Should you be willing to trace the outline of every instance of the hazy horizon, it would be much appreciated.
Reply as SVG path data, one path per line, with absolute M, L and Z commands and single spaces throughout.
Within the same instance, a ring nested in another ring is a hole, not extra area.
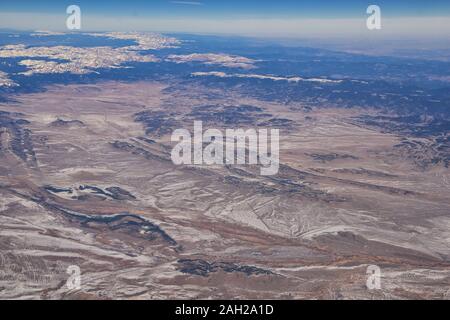
M 67 7 L 74 4 L 81 8 L 82 20 L 82 31 L 144 31 L 197 33 L 260 37 L 311 38 L 329 38 L 350 39 L 354 38 L 383 39 L 396 39 L 407 38 L 426 39 L 430 38 L 447 39 L 450 28 L 450 4 L 445 1 L 435 1 L 428 3 L 421 1 L 381 1 L 371 2 L 356 0 L 337 3 L 329 0 L 309 1 L 283 1 L 282 4 L 269 1 L 189 1 L 170 1 L 166 0 L 142 1 L 131 0 L 125 3 L 118 1 L 98 1 L 94 3 L 82 0 L 73 2 L 38 1 L 5 2 L 0 4 L 0 28 L 23 30 L 37 30 L 66 31 Z M 381 9 L 382 28 L 378 30 L 367 30 L 366 21 L 369 15 L 365 12 L 370 4 L 378 5 Z

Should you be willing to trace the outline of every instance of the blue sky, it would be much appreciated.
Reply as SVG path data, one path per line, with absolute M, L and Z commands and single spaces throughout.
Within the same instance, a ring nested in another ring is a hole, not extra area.
M 156 0 L 139 1 L 135 0 L 118 1 L 112 0 L 59 0 L 55 1 L 41 0 L 22 0 L 18 1 L 0 0 L 0 28 L 35 30 L 65 31 L 66 9 L 69 5 L 75 4 L 81 6 L 83 31 L 145 31 L 182 32 L 279 37 L 368 37 L 381 36 L 388 37 L 416 36 L 425 38 L 430 37 L 445 37 L 449 35 L 450 25 L 450 0 L 303 0 Z M 366 8 L 372 4 L 380 5 L 382 11 L 383 27 L 381 31 L 368 33 L 365 22 L 367 18 Z
M 259 0 L 193 0 L 189 1 L 153 0 L 140 1 L 136 0 L 119 1 L 111 0 L 99 0 L 95 1 L 79 0 L 64 1 L 32 0 L 9 1 L 1 0 L 0 5 L 0 11 L 14 12 L 58 13 L 64 10 L 68 5 L 75 4 L 79 5 L 86 13 L 103 15 L 121 15 L 149 17 L 165 17 L 228 18 L 237 17 L 241 18 L 268 17 L 274 18 L 281 17 L 335 18 L 350 18 L 357 17 L 371 4 L 376 4 L 384 9 L 384 14 L 391 17 L 412 16 L 435 16 L 450 15 L 450 0 L 432 0 L 428 1 L 420 0 L 375 0 L 371 1 L 361 0 L 282 0 L 275 1 Z

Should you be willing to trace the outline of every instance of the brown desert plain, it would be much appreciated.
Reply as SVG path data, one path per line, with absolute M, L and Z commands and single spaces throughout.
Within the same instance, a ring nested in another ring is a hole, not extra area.
M 195 85 L 183 90 L 168 90 L 168 84 L 161 82 L 112 82 L 51 86 L 44 92 L 12 96 L 14 102 L 0 103 L 0 266 L 0 297 L 10 299 L 306 299 L 448 299 L 450 295 L 450 169 L 438 165 L 424 169 L 417 163 L 431 156 L 424 151 L 414 155 L 397 146 L 411 138 L 382 131 L 356 121 L 361 114 L 378 114 L 376 110 L 328 107 L 307 109 L 300 103 L 280 104 L 259 100 L 233 92 L 206 89 Z M 192 129 L 195 120 L 203 120 L 203 128 L 229 128 L 220 115 L 230 111 L 237 112 L 236 126 L 242 128 L 270 127 L 280 129 L 280 167 L 277 175 L 261 176 L 257 166 L 221 166 L 175 165 L 171 160 L 171 133 L 178 128 Z M 381 290 L 369 290 L 366 285 L 369 265 L 377 265 L 381 271 Z M 67 289 L 67 267 L 77 265 L 81 272 L 81 288 Z

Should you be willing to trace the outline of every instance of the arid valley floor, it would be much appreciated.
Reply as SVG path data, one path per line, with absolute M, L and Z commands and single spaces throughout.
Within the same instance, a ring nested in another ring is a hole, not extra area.
M 448 299 L 450 295 L 450 170 L 443 165 L 426 166 L 435 151 L 426 138 L 413 138 L 387 132 L 357 121 L 361 113 L 377 115 L 381 111 L 353 108 L 306 108 L 300 103 L 284 104 L 260 100 L 234 91 L 206 89 L 196 85 L 178 90 L 163 82 L 150 81 L 132 82 L 107 81 L 94 84 L 52 85 L 44 92 L 14 95 L 14 102 L 0 103 L 0 262 L 1 266 L 0 298 L 147 299 L 271 298 L 278 299 L 400 299 L 407 298 Z M 256 168 L 249 166 L 175 166 L 170 159 L 170 133 L 177 128 L 192 129 L 194 120 L 204 119 L 205 127 L 227 128 L 224 118 L 231 114 L 237 121 L 232 125 L 242 127 L 272 127 L 280 129 L 280 170 L 276 176 L 260 176 Z M 381 289 L 368 290 L 366 269 L 371 264 L 381 268 Z M 72 265 L 80 266 L 81 289 L 68 290 L 66 268 Z M 423 145 L 413 153 L 407 145 Z

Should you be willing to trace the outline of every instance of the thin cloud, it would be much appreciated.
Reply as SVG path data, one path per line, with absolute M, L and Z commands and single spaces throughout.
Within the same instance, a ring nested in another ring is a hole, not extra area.
M 187 5 L 194 5 L 199 6 L 204 4 L 202 2 L 192 1 L 169 1 L 174 4 Z

